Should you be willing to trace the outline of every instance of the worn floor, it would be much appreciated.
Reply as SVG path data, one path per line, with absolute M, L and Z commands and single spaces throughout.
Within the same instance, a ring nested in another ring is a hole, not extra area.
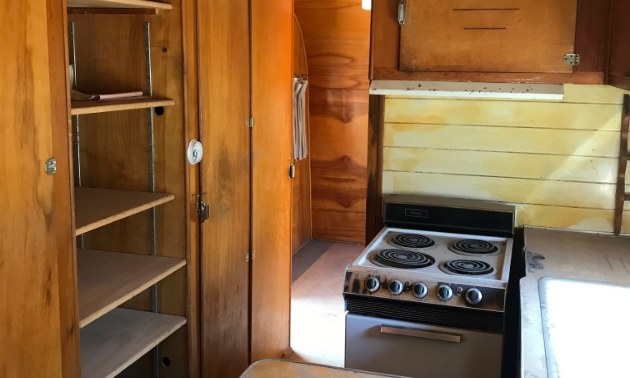
M 309 362 L 339 367 L 343 367 L 344 355 L 345 312 L 342 291 L 344 273 L 346 266 L 353 262 L 363 250 L 364 246 L 337 243 L 333 243 L 313 264 L 296 279 L 292 285 L 291 320 L 291 350 L 287 351 L 285 358 L 293 360 Z M 321 242 L 313 241 L 308 244 L 294 256 L 294 261 L 299 263 L 303 270 L 304 262 L 310 258 L 303 253 L 317 253 L 321 248 Z M 296 258 L 303 251 L 302 255 Z

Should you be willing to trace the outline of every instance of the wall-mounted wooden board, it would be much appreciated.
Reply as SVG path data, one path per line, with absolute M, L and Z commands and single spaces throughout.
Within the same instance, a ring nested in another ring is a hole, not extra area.
M 80 235 L 87 232 L 138 213 L 173 200 L 174 196 L 170 194 L 127 191 L 77 187 L 75 190 L 75 211 L 76 235 Z
M 145 109 L 158 107 L 171 106 L 175 104 L 174 100 L 146 97 L 142 97 L 133 99 L 110 101 L 72 101 L 72 115 L 79 115 L 103 113 L 107 112 L 122 111 L 140 109 Z
M 186 324 L 186 318 L 176 316 L 124 309 L 115 309 L 81 330 L 81 369 L 83 378 L 113 378 L 127 367 L 180 328 Z
M 77 252 L 78 266 L 79 306 L 79 327 L 86 326 L 119 305 L 186 265 L 186 261 L 182 259 L 177 259 L 93 250 L 81 250 Z
M 145 0 L 67 0 L 67 6 L 70 8 L 102 8 L 125 9 L 163 9 L 167 10 L 172 9 L 171 5 L 164 2 Z
M 443 0 L 409 1 L 406 6 L 406 22 L 400 27 L 400 71 L 413 72 L 439 71 L 446 72 L 513 72 L 520 73 L 531 72 L 572 73 L 573 67 L 563 63 L 563 55 L 574 51 L 577 0 L 548 0 L 543 4 L 538 0 L 514 0 L 509 2 L 498 0 L 470 0 L 466 1 Z

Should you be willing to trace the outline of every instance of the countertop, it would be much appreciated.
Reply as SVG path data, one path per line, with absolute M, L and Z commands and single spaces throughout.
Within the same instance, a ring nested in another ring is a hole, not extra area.
M 320 378 L 324 377 L 329 378 L 377 378 L 396 377 L 394 376 L 363 372 L 332 367 L 292 361 L 275 359 L 269 359 L 260 361 L 251 365 L 240 378 Z
M 525 227 L 525 252 L 527 275 L 521 281 L 521 376 L 529 378 L 562 377 L 625 377 L 630 376 L 624 362 L 627 357 L 619 358 L 627 348 L 626 341 L 630 336 L 630 332 L 626 326 L 630 313 L 630 238 L 605 235 Z

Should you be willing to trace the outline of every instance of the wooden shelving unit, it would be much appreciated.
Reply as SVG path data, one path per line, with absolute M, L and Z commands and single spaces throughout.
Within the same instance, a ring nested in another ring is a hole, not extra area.
M 138 294 L 187 264 L 184 259 L 178 259 L 92 250 L 81 250 L 77 252 L 78 272 L 79 302 L 79 326 L 82 328 L 104 315 L 119 305 Z
M 174 100 L 148 97 L 139 97 L 137 98 L 120 100 L 104 101 L 72 101 L 71 106 L 72 107 L 71 112 L 72 115 L 83 115 L 110 112 L 131 110 L 144 109 L 159 107 L 173 106 L 175 104 Z
M 154 193 L 91 188 L 75 187 L 75 213 L 76 235 L 80 235 L 95 229 L 170 201 L 174 199 L 174 195 L 161 193 Z
M 81 378 L 109 378 L 114 377 L 181 327 L 188 321 L 182 317 L 116 308 L 81 330 Z
M 142 0 L 67 0 L 67 8 L 88 8 L 97 9 L 101 8 L 110 9 L 161 9 L 168 10 L 173 9 L 171 5 L 166 3 L 154 1 Z

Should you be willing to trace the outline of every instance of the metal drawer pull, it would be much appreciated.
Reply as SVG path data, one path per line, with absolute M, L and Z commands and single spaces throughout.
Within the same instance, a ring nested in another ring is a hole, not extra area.
M 394 327 L 386 326 L 381 326 L 381 333 L 386 334 L 406 336 L 427 339 L 443 341 L 451 342 L 456 343 L 461 343 L 461 335 L 452 334 L 444 333 L 430 332 L 407 328 Z

